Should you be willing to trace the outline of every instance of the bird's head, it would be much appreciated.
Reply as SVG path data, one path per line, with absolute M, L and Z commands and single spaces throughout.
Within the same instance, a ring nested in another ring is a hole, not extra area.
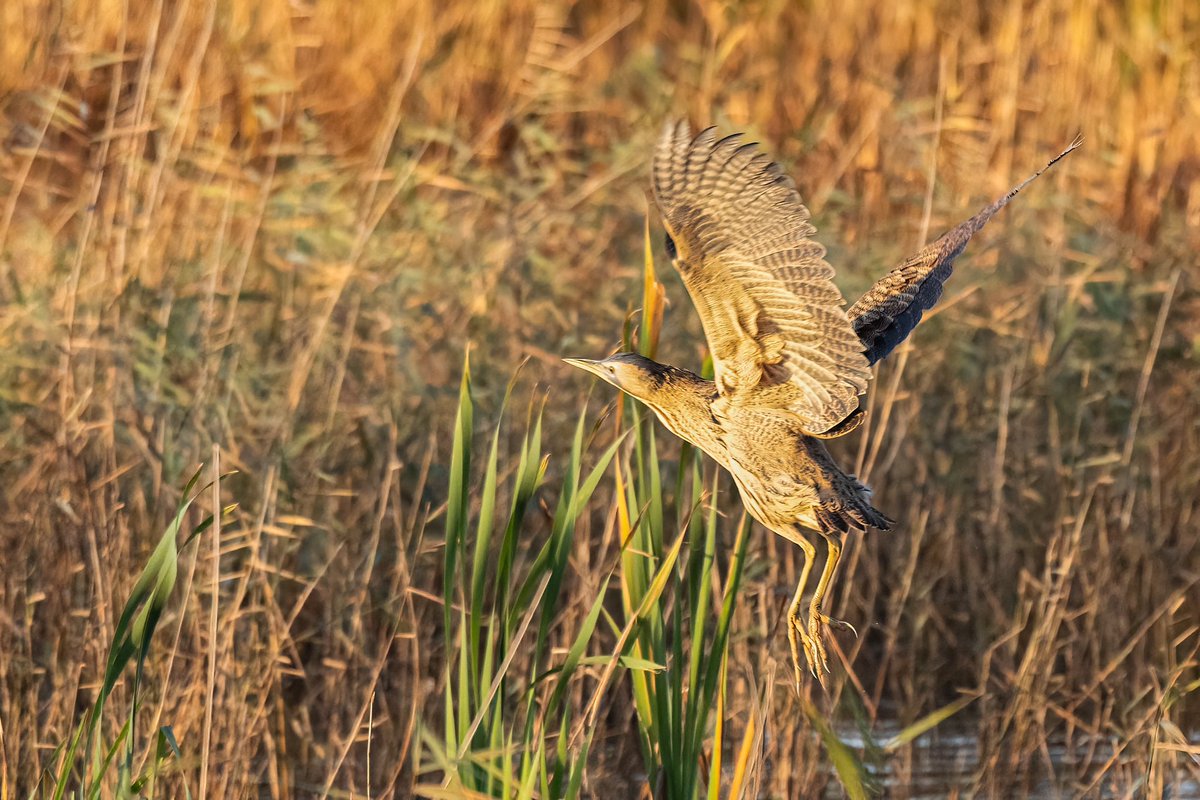
M 635 353 L 619 353 L 601 360 L 565 358 L 565 362 L 593 374 L 639 400 L 648 401 L 662 388 L 667 378 L 670 368 Z

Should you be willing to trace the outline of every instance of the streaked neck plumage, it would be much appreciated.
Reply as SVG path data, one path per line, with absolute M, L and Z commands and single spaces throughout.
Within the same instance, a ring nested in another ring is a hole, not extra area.
M 648 384 L 650 390 L 646 396 L 638 398 L 653 410 L 665 427 L 675 435 L 700 449 L 722 465 L 728 464 L 722 437 L 722 430 L 712 411 L 712 404 L 717 397 L 716 385 L 687 370 L 655 363 L 655 370 Z

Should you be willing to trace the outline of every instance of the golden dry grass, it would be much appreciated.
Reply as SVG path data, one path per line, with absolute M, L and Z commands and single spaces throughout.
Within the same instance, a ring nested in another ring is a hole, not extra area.
M 833 613 L 864 624 L 860 640 L 839 642 L 854 677 L 817 702 L 841 723 L 853 712 L 907 722 L 968 690 L 980 761 L 972 784 L 983 794 L 1021 793 L 1052 772 L 1069 793 L 1157 791 L 1195 767 L 1196 694 L 1180 694 L 1197 678 L 1200 305 L 1194 289 L 1200 220 L 1200 5 L 1183 0 L 957 3 L 894 2 L 559 4 L 532 3 L 144 2 L 0 3 L 0 795 L 23 796 L 91 698 L 123 596 L 178 499 L 174 492 L 217 442 L 240 516 L 223 527 L 219 626 L 208 631 L 213 560 L 189 552 L 157 662 L 153 717 L 174 725 L 193 790 L 203 761 L 211 796 L 294 796 L 330 788 L 374 797 L 409 792 L 413 731 L 442 680 L 437 534 L 450 422 L 462 353 L 471 341 L 482 418 L 495 409 L 517 363 L 532 356 L 521 386 L 550 385 L 547 431 L 569 432 L 584 384 L 555 360 L 610 349 L 638 290 L 646 160 L 662 119 L 673 112 L 756 133 L 795 175 L 851 297 L 894 261 L 1015 182 L 1082 131 L 1086 147 L 1033 187 L 971 246 L 940 309 L 882 370 L 871 395 L 872 425 L 838 450 L 876 485 L 878 505 L 904 526 L 851 545 Z M 754 541 L 730 655 L 732 721 L 786 647 L 775 624 L 798 566 L 794 549 L 760 534 Z M 801 706 L 781 682 L 772 704 L 763 790 L 775 796 L 818 795 L 829 776 Z M 554 636 L 565 647 L 612 550 L 603 517 L 583 521 Z M 675 277 L 664 276 L 670 301 L 661 358 L 698 365 L 698 327 Z M 596 786 L 638 761 L 617 697 L 592 772 Z M 891 767 L 903 779 L 919 752 L 903 746 Z M 211 714 L 212 746 L 200 757 L 205 713 Z M 211 693 L 205 658 L 217 654 Z M 1061 743 L 1079 757 L 1050 758 Z

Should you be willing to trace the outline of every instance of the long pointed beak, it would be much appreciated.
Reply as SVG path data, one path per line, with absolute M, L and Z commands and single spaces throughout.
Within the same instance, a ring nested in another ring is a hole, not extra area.
M 564 358 L 563 361 L 573 366 L 589 372 L 600 377 L 600 362 L 595 360 L 587 359 Z

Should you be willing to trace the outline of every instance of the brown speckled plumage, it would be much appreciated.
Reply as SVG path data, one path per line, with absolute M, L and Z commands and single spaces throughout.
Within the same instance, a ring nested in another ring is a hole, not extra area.
M 788 616 L 788 630 L 797 680 L 801 677 L 799 650 L 802 645 L 811 672 L 823 681 L 828 665 L 823 639 L 825 625 L 851 626 L 824 615 L 822 605 L 841 553 L 841 534 L 853 529 L 888 529 L 894 523 L 871 505 L 869 489 L 835 464 L 823 440 L 852 432 L 864 419 L 859 403 L 875 363 L 902 342 L 940 297 L 954 260 L 977 231 L 1038 173 L 889 272 L 847 311 L 822 247 L 811 238 L 815 231 L 792 181 L 759 150 L 736 135 L 718 139 L 711 128 L 693 137 L 686 122 L 667 124 L 656 150 L 652 172 L 654 194 L 666 230 L 668 251 L 698 311 L 714 363 L 715 381 L 626 352 L 601 361 L 567 359 L 645 402 L 670 431 L 704 451 L 732 474 L 748 513 L 766 527 L 803 547 L 806 560 Z M 807 628 L 799 620 L 801 603 L 816 551 L 801 529 L 818 531 L 829 551 L 810 604 Z M 1079 145 L 1078 140 L 1045 168 Z
M 756 148 L 735 135 L 718 140 L 711 127 L 693 139 L 685 122 L 667 126 L 658 144 L 652 173 L 655 199 L 677 254 L 674 261 L 697 308 L 713 358 L 716 382 L 723 395 L 739 395 L 745 403 L 762 401 L 771 406 L 790 409 L 812 434 L 824 432 L 852 413 L 870 377 L 869 366 L 845 310 L 823 247 L 809 237 L 816 232 L 791 180 Z

